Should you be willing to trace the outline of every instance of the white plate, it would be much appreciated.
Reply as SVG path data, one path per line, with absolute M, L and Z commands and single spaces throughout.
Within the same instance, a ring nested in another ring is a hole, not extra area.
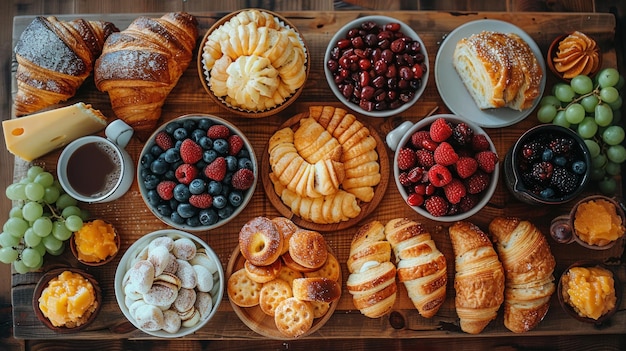
M 463 117 L 485 128 L 497 128 L 512 125 L 524 119 L 534 110 L 543 94 L 546 83 L 546 66 L 540 49 L 532 38 L 520 28 L 508 22 L 487 19 L 469 22 L 462 25 L 450 32 L 441 45 L 435 60 L 435 79 L 439 93 L 447 107 L 455 114 Z M 453 54 L 458 41 L 473 34 L 479 33 L 484 30 L 506 33 L 515 33 L 525 40 L 535 55 L 543 71 L 539 95 L 531 108 L 521 111 L 505 108 L 483 110 L 479 109 L 458 75 L 452 63 Z

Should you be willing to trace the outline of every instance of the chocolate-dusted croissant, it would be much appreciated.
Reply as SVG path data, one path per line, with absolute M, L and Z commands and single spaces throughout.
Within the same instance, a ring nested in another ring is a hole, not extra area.
M 83 19 L 76 19 L 68 22 L 60 20 L 53 16 L 47 17 L 38 16 L 25 29 L 15 47 L 15 54 L 18 65 L 16 73 L 17 93 L 14 99 L 14 110 L 16 116 L 27 115 L 66 100 L 74 96 L 80 87 L 93 70 L 95 61 L 99 57 L 106 39 L 111 33 L 119 31 L 113 23 L 100 21 L 87 21 Z

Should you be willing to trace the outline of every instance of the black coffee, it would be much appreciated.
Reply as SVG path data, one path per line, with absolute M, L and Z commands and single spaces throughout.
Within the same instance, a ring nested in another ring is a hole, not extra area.
M 119 157 L 115 149 L 106 143 L 98 142 L 93 143 L 88 143 L 76 149 L 70 157 L 67 166 L 67 178 L 70 185 L 76 192 L 84 196 L 96 198 L 106 194 L 112 190 L 116 184 L 121 174 L 121 166 Z

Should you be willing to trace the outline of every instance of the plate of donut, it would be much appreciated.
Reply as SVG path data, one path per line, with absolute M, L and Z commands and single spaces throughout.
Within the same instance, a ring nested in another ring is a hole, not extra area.
M 374 128 L 358 120 L 356 116 L 342 108 L 330 106 L 310 106 L 307 112 L 298 113 L 283 123 L 270 139 L 263 154 L 260 173 L 266 196 L 281 215 L 290 219 L 297 225 L 303 228 L 324 232 L 349 228 L 371 213 L 381 201 L 389 182 L 389 161 L 384 143 Z
M 233 252 L 228 263 L 226 271 L 227 283 L 226 290 L 231 306 L 242 322 L 255 332 L 266 337 L 283 340 L 290 340 L 310 335 L 323 327 L 335 310 L 340 297 L 342 284 L 341 267 L 335 255 L 319 232 L 298 227 L 287 217 L 255 217 L 242 226 L 239 236 L 240 243 Z

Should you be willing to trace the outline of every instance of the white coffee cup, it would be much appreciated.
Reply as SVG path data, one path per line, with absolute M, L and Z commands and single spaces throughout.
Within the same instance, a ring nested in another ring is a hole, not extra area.
M 132 184 L 135 170 L 133 161 L 125 148 L 133 134 L 133 129 L 123 121 L 118 119 L 110 123 L 105 130 L 106 138 L 98 136 L 86 136 L 75 140 L 66 146 L 59 157 L 57 165 L 57 177 L 64 191 L 72 197 L 79 201 L 89 203 L 100 203 L 113 201 L 119 198 L 127 192 Z

